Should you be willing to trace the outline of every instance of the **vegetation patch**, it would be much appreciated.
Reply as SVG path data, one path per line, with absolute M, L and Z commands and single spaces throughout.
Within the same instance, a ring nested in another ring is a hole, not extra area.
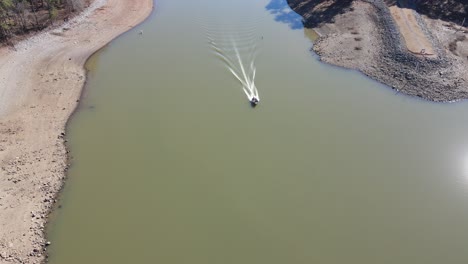
M 83 9 L 89 4 L 91 0 L 0 0 L 0 41 L 3 42 L 9 41 L 12 37 L 24 35 L 32 31 L 39 31 L 53 24 L 57 21 L 66 21 L 74 13 Z

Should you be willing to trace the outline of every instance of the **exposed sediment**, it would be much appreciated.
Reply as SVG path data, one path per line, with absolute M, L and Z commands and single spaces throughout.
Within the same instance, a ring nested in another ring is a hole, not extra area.
M 153 0 L 96 0 L 91 7 L 79 16 L 59 28 L 43 33 L 16 45 L 16 49 L 0 48 L 0 263 L 40 263 L 46 261 L 48 241 L 45 240 L 44 228 L 50 211 L 56 201 L 57 195 L 64 183 L 67 166 L 67 151 L 65 147 L 65 124 L 77 105 L 85 79 L 84 65 L 89 56 L 116 37 L 144 20 L 152 12 Z
M 446 102 L 468 98 L 468 57 L 464 50 L 468 45 L 468 41 L 464 40 L 457 42 L 458 48 L 461 52 L 455 53 L 448 49 L 449 43 L 467 33 L 466 29 L 455 31 L 459 28 L 446 26 L 451 23 L 422 16 L 412 9 L 418 25 L 431 43 L 436 54 L 430 56 L 419 53 L 415 54 L 409 51 L 397 25 L 389 10 L 388 4 L 381 0 L 365 0 L 347 1 L 350 5 L 343 5 L 338 13 L 335 8 L 327 8 L 327 5 L 332 6 L 334 1 L 315 1 L 323 4 L 307 8 L 306 1 L 300 0 L 289 0 L 290 7 L 304 17 L 304 24 L 313 27 L 321 36 L 312 48 L 320 57 L 322 61 L 344 67 L 358 70 L 372 78 L 390 86 L 398 91 L 409 95 L 421 97 L 428 100 Z

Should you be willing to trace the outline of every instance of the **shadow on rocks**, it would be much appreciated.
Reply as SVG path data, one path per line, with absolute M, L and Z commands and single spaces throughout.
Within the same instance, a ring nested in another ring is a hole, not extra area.
M 386 6 L 391 6 L 396 5 L 403 8 L 408 8 L 413 9 L 420 14 L 425 15 L 432 19 L 440 19 L 444 21 L 451 22 L 458 24 L 462 23 L 464 19 L 468 20 L 468 0 L 435 0 L 431 1 L 415 0 L 385 0 Z M 468 23 L 468 21 L 465 21 L 465 27 Z
M 322 23 L 334 23 L 334 17 L 340 14 L 342 14 L 351 9 L 351 5 L 354 0 L 317 0 L 313 1 L 295 0 L 287 0 L 288 4 L 294 11 L 303 16 L 309 18 L 304 21 L 304 26 L 308 28 L 312 28 L 316 27 Z

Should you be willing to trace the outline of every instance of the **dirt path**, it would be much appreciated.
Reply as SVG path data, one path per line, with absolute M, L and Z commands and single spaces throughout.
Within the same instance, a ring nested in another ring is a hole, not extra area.
M 415 54 L 419 54 L 423 53 L 426 54 L 426 57 L 437 57 L 433 47 L 431 43 L 419 25 L 417 21 L 413 10 L 408 8 L 403 8 L 396 6 L 389 7 L 391 14 L 399 28 L 399 30 L 404 39 L 407 49 L 411 52 Z
M 153 0 L 96 0 L 88 11 L 58 29 L 34 37 L 17 45 L 17 51 L 0 48 L 0 263 L 41 263 L 46 255 L 46 243 L 43 232 L 48 214 L 62 185 L 67 167 L 67 154 L 64 144 L 65 125 L 70 115 L 76 107 L 85 79 L 84 63 L 90 55 L 114 38 L 141 22 L 152 12 Z

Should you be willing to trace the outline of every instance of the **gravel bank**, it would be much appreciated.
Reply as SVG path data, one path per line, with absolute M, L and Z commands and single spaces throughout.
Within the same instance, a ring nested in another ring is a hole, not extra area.
M 67 167 L 67 151 L 64 145 L 65 124 L 77 105 L 85 79 L 84 65 L 88 57 L 116 37 L 141 22 L 152 12 L 153 0 L 96 0 L 90 8 L 67 24 L 59 28 L 36 36 L 17 45 L 15 50 L 6 48 L 0 49 L 0 240 L 0 263 L 40 263 L 46 261 L 48 241 L 45 240 L 44 228 L 50 211 L 56 201 L 56 197 L 63 184 Z
M 421 16 L 415 12 L 418 23 L 431 42 L 437 54 L 434 58 L 414 54 L 409 52 L 391 15 L 388 6 L 381 0 L 369 0 L 353 1 L 342 13 L 338 13 L 326 22 L 320 23 L 317 19 L 319 11 L 312 9 L 301 9 L 301 3 L 307 2 L 302 0 L 289 0 L 290 7 L 304 17 L 306 25 L 312 23 L 307 23 L 307 18 L 314 18 L 314 29 L 322 35 L 314 45 L 313 49 L 320 57 L 322 61 L 332 64 L 361 71 L 368 76 L 390 86 L 399 92 L 433 101 L 444 102 L 450 102 L 468 98 L 468 59 L 465 54 L 454 54 L 448 50 L 449 43 L 454 40 L 453 30 L 447 29 L 445 33 L 434 34 L 434 31 L 446 22 L 431 19 Z M 467 40 L 460 41 L 464 44 Z

